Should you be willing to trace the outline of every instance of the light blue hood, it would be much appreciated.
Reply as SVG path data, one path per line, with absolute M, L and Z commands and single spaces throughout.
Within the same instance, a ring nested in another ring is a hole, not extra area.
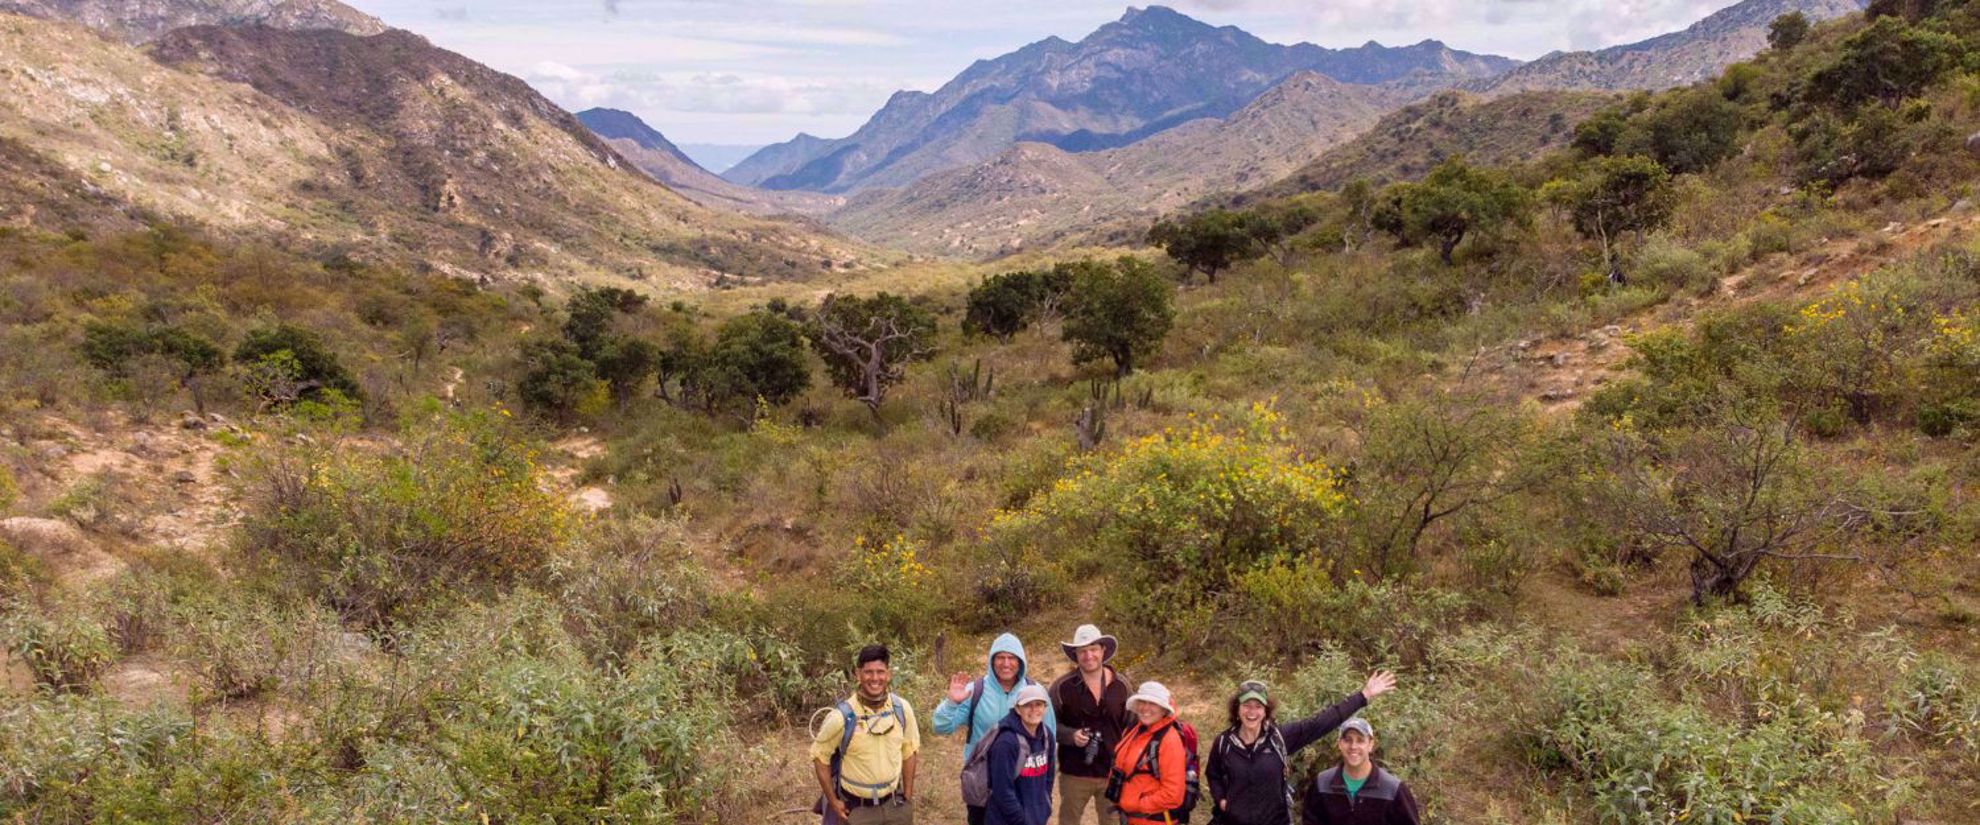
M 953 703 L 944 698 L 932 715 L 932 726 L 937 735 L 947 735 L 967 725 L 968 731 L 965 745 L 972 743 L 996 727 L 1011 709 L 1014 696 L 1018 689 L 1030 682 L 1028 657 L 1020 639 L 1008 631 L 995 638 L 986 656 L 984 677 L 972 683 L 972 700 L 976 690 L 983 690 L 984 694 L 976 704 L 975 714 L 970 714 L 971 698 L 961 703 Z M 1020 664 L 1017 678 L 1012 688 L 1006 691 L 996 679 L 990 663 L 998 653 L 1008 653 L 1017 657 Z M 1052 731 L 1056 731 L 1055 715 L 1047 714 L 1045 723 Z

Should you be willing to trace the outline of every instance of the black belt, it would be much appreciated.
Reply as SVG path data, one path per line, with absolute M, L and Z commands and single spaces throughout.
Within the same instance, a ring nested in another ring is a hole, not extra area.
M 849 794 L 842 794 L 843 800 L 849 808 L 864 807 L 875 807 L 893 802 L 899 795 L 898 791 L 881 797 L 871 799 L 862 797 L 853 796 Z

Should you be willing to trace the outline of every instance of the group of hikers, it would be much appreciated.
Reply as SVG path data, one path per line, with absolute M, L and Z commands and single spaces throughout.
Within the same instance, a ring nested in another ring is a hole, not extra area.
M 1020 639 L 1006 632 L 992 643 L 984 676 L 954 675 L 930 722 L 938 736 L 963 731 L 967 742 L 960 783 L 970 825 L 1047 825 L 1056 804 L 1060 825 L 1083 823 L 1090 807 L 1098 825 L 1170 825 L 1189 822 L 1207 781 L 1211 825 L 1292 825 L 1295 796 L 1299 797 L 1300 825 L 1418 825 L 1418 806 L 1405 783 L 1374 763 L 1375 730 L 1357 713 L 1396 684 L 1393 674 L 1378 670 L 1359 691 L 1306 718 L 1280 723 L 1268 684 L 1254 680 L 1241 681 L 1229 701 L 1227 728 L 1215 738 L 1200 772 L 1196 730 L 1179 717 L 1169 689 L 1159 682 L 1142 682 L 1133 692 L 1112 664 L 1118 641 L 1089 623 L 1059 645 L 1076 667 L 1046 687 L 1028 676 L 1029 662 Z M 913 706 L 891 692 L 891 657 L 885 645 L 870 645 L 856 655 L 857 691 L 827 712 L 810 748 L 821 796 L 816 809 L 826 825 L 913 825 L 921 735 Z M 1293 754 L 1335 733 L 1339 762 L 1297 788 L 1289 777 Z

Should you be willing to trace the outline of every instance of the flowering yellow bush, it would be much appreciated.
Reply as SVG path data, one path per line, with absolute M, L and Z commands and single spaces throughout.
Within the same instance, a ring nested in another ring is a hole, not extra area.
M 1916 340 L 1913 321 L 1899 281 L 1884 276 L 1849 281 L 1824 298 L 1802 307 L 1783 330 L 1798 362 L 1794 375 L 1795 387 L 1819 405 L 1843 405 L 1851 419 L 1864 424 L 1899 391 L 1903 349 Z
M 1236 427 L 1215 418 L 1133 440 L 1117 453 L 1076 458 L 1063 478 L 1021 510 L 1001 513 L 990 527 L 990 540 L 1058 561 L 1077 576 L 1109 572 L 1115 577 L 1104 604 L 1115 617 L 1162 632 L 1165 637 L 1205 626 L 1238 576 L 1270 559 L 1324 557 L 1338 544 L 1336 526 L 1345 501 L 1334 470 L 1304 457 L 1289 443 L 1278 412 L 1261 403 Z

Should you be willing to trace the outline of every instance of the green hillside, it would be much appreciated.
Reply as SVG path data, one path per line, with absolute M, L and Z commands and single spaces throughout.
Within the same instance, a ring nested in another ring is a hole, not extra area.
M 1287 714 L 1316 711 L 1385 666 L 1401 684 L 1369 709 L 1385 760 L 1441 823 L 1954 823 L 1980 817 L 1980 218 L 1966 136 L 1980 131 L 1980 7 L 1928 3 L 1823 25 L 1699 86 L 1603 102 L 1534 151 L 1453 153 L 1409 174 L 1356 173 L 1336 191 L 1267 193 L 1233 211 L 1171 215 L 1163 246 L 977 267 L 929 263 L 703 293 L 482 283 L 275 248 L 121 211 L 70 231 L 0 228 L 0 634 L 8 651 L 0 716 L 0 820 L 28 822 L 799 822 L 812 797 L 805 724 L 845 691 L 852 652 L 875 640 L 895 647 L 896 690 L 928 715 L 950 671 L 977 669 L 989 637 L 1017 631 L 1043 676 L 1065 669 L 1055 643 L 1089 620 L 1120 636 L 1130 678 L 1165 680 L 1200 730 L 1217 731 L 1237 680 L 1267 678 Z M 924 735 L 922 821 L 959 822 L 959 743 Z

